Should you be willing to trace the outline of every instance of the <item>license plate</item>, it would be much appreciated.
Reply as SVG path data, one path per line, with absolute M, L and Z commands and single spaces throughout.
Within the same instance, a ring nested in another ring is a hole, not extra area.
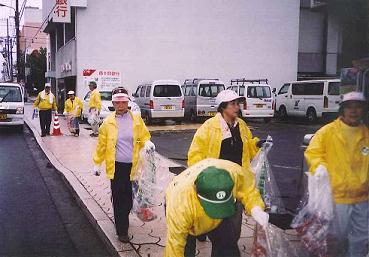
M 216 112 L 208 112 L 208 115 L 211 116 L 215 116 L 216 114 Z
M 165 110 L 172 110 L 173 108 L 173 106 L 171 105 L 166 105 L 162 108 Z
M 263 108 L 264 104 L 256 104 L 256 106 L 255 104 L 256 108 Z
M 0 120 L 6 120 L 7 118 L 7 114 L 0 114 Z

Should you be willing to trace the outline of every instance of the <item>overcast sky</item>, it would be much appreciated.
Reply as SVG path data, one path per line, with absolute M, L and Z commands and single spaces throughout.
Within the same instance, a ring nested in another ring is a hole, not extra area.
M 0 7 L 0 37 L 2 37 L 6 36 L 6 19 L 10 16 L 14 16 L 14 10 L 6 7 Z M 26 1 L 26 6 L 30 6 L 42 8 L 42 0 L 19 0 L 19 8 L 22 6 L 24 1 Z M 0 3 L 3 4 L 11 6 L 15 8 L 15 0 L 0 0 Z M 14 19 L 11 19 L 10 22 L 12 25 L 12 27 L 10 27 L 10 34 L 15 34 L 14 25 Z

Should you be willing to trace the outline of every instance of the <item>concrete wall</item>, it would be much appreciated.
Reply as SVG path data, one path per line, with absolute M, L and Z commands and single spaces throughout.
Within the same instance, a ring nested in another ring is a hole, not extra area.
M 218 0 L 180 0 L 176 1 L 164 0 L 128 1 L 105 0 L 103 5 L 100 0 L 89 0 L 87 8 L 77 8 L 77 23 L 77 94 L 81 96 L 88 90 L 83 85 L 82 69 L 97 69 L 121 71 L 123 84 L 132 92 L 140 82 L 157 79 L 176 79 L 183 83 L 185 78 L 202 77 L 220 78 L 227 82 L 232 78 L 246 77 L 251 78 L 269 78 L 272 86 L 279 87 L 286 81 L 295 80 L 297 75 L 297 64 L 300 0 L 236 0 L 232 1 Z

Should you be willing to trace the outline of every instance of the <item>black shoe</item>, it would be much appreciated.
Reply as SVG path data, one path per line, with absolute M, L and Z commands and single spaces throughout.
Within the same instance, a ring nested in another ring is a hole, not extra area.
M 46 137 L 46 135 L 47 134 L 43 133 L 42 132 L 41 137 Z
M 50 136 L 50 132 L 47 132 L 46 135 Z
M 122 242 L 123 243 L 129 243 L 132 238 L 132 236 L 131 238 L 128 234 L 126 235 L 122 235 L 118 236 L 118 240 Z

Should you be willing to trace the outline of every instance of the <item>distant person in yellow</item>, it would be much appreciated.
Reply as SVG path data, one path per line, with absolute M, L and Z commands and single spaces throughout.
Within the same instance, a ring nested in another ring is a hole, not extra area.
M 92 81 L 89 84 L 90 91 L 89 110 L 89 117 L 88 119 L 90 124 L 92 128 L 92 133 L 89 135 L 92 137 L 97 137 L 98 135 L 99 128 L 100 122 L 100 113 L 102 105 L 101 102 L 101 97 L 100 93 L 97 89 L 97 85 L 96 82 Z
M 166 191 L 166 204 L 167 238 L 164 257 L 194 257 L 196 252 L 196 241 L 195 236 L 206 234 L 212 243 L 212 257 L 240 257 L 240 252 L 238 246 L 238 239 L 235 234 L 234 230 L 236 229 L 233 220 L 236 215 L 236 200 L 242 203 L 247 213 L 251 214 L 257 223 L 266 228 L 269 219 L 269 215 L 263 211 L 264 205 L 258 190 L 255 186 L 255 178 L 250 169 L 244 168 L 230 161 L 217 159 L 205 159 L 192 166 L 173 179 Z
M 80 118 L 82 112 L 83 106 L 81 99 L 75 96 L 75 92 L 73 91 L 69 91 L 68 94 L 68 98 L 66 102 L 65 103 L 64 113 L 63 114 L 67 116 L 67 119 L 69 123 L 70 130 L 73 135 L 78 137 L 80 132 L 78 119 Z
M 41 137 L 45 137 L 46 135 L 50 135 L 50 130 L 52 119 L 52 111 L 58 112 L 57 111 L 56 99 L 55 97 L 51 92 L 51 86 L 50 82 L 45 84 L 45 89 L 39 93 L 33 105 L 34 108 L 39 110 L 39 116 L 41 131 Z
M 340 117 L 336 120 L 320 129 L 314 136 L 305 153 L 306 159 L 310 167 L 310 171 L 317 177 L 329 177 L 335 202 L 338 227 L 338 245 L 340 248 L 335 256 L 362 257 L 368 255 L 368 201 L 369 185 L 368 181 L 369 167 L 369 131 L 362 121 L 367 112 L 367 103 L 363 94 L 358 92 L 352 92 L 344 95 L 340 108 Z

